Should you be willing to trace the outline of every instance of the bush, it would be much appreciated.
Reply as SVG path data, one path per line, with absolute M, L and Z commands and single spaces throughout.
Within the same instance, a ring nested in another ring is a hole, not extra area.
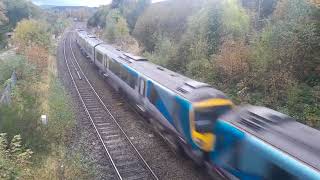
M 218 80 L 221 82 L 228 85 L 237 84 L 240 82 L 245 80 L 247 75 L 249 72 L 249 47 L 245 45 L 245 43 L 241 41 L 226 40 L 223 44 L 220 49 L 220 51 L 217 55 L 213 57 L 213 59 L 215 66 L 215 70 L 219 77 L 222 77 Z
M 71 100 L 60 83 L 56 78 L 51 75 L 49 88 L 48 105 L 49 109 L 48 116 L 48 124 L 45 128 L 46 135 L 48 140 L 52 143 L 59 145 L 68 142 L 68 138 L 70 135 L 71 130 L 75 124 L 75 116 L 71 107 L 69 103 Z
M 287 105 L 288 113 L 292 116 L 299 120 L 300 122 L 305 123 L 310 126 L 315 127 L 320 129 L 320 105 L 319 107 L 320 101 L 319 96 L 320 88 L 316 87 L 312 88 L 305 84 L 299 84 L 301 85 L 296 85 L 289 89 L 288 90 L 288 98 Z
M 34 45 L 35 46 L 30 46 L 25 48 L 25 53 L 24 53 L 29 63 L 30 63 L 36 66 L 39 73 L 48 71 L 47 70 L 48 64 L 49 53 L 48 50 L 40 46 Z
M 177 52 L 176 45 L 170 40 L 166 38 L 162 38 L 162 39 L 157 41 L 159 42 L 156 46 L 154 52 L 150 53 L 147 53 L 147 52 L 144 54 L 148 59 L 157 64 L 164 66 L 169 66 L 175 58 Z
M 138 19 L 136 23 L 134 28 L 133 35 L 145 49 L 149 52 L 154 51 L 158 40 L 165 37 L 176 43 L 181 39 L 181 37 L 186 30 L 187 20 L 190 15 L 200 7 L 203 1 L 201 0 L 174 0 L 160 3 L 156 3 L 149 6 L 145 11 Z
M 17 24 L 13 38 L 13 39 L 16 44 L 23 52 L 25 51 L 27 47 L 32 46 L 36 46 L 41 47 L 48 50 L 51 44 L 50 39 L 50 34 L 49 32 L 47 23 L 43 21 L 31 20 L 23 20 Z
M 3 2 L 0 2 L 0 25 L 2 25 L 6 22 L 7 22 L 8 19 L 7 18 L 5 14 L 6 14 L 6 10 L 4 5 Z
M 200 60 L 195 60 L 191 62 L 187 65 L 187 75 L 199 81 L 211 83 L 213 83 L 215 78 L 214 68 L 212 62 L 206 59 L 198 59 Z
M 30 171 L 30 167 L 31 161 L 30 163 L 31 156 L 33 153 L 30 149 L 26 149 L 22 147 L 22 140 L 20 135 L 16 135 L 11 139 L 13 140 L 9 141 L 5 133 L 1 133 L 3 134 L 0 134 L 0 178 L 3 179 L 23 179 L 30 178 L 31 173 Z
M 87 25 L 93 27 L 97 27 L 104 28 L 106 24 L 106 18 L 109 12 L 110 11 L 108 6 L 101 6 L 89 19 L 87 23 Z
M 106 26 L 104 34 L 105 38 L 110 42 L 108 43 L 115 43 L 120 41 L 128 37 L 129 35 L 129 30 L 125 19 L 123 18 L 118 10 L 114 10 L 110 11 L 106 18 Z
M 77 179 L 81 180 L 90 179 L 94 179 L 95 171 L 94 167 L 91 167 L 83 155 L 77 150 L 73 149 L 71 153 L 69 150 L 63 146 L 55 145 L 53 152 L 52 150 L 43 161 L 39 164 L 32 166 L 33 173 L 32 171 L 32 177 L 36 179 Z
M 181 72 L 185 72 L 187 68 L 186 67 L 187 63 L 192 63 L 192 61 L 197 61 L 203 59 L 210 59 L 214 56 L 219 53 L 220 47 L 226 39 L 243 39 L 248 29 L 249 22 L 248 17 L 242 8 L 234 1 L 228 1 L 224 2 L 218 1 L 210 1 L 209 3 L 205 3 L 202 8 L 193 15 L 189 17 L 187 25 L 187 29 L 182 38 L 179 44 L 177 60 L 176 66 L 180 69 Z M 232 11 L 229 10 L 229 7 L 232 7 Z M 205 77 L 201 78 L 205 80 Z

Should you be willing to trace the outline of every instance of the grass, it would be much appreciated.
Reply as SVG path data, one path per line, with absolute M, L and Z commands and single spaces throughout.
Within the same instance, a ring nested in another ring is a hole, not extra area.
M 71 141 L 71 136 L 72 130 L 75 126 L 75 116 L 72 110 L 71 102 L 70 98 L 56 76 L 56 59 L 51 55 L 49 59 L 48 70 L 43 73 L 39 74 L 34 67 L 28 63 L 24 57 L 19 56 L 15 56 L 0 62 L 0 72 L 2 79 L 1 83 L 10 76 L 13 69 L 17 69 L 19 78 L 17 85 L 12 94 L 13 103 L 8 106 L 0 106 L 0 133 L 7 133 L 8 139 L 12 139 L 15 135 L 20 134 L 22 138 L 22 143 L 23 147 L 30 148 L 34 153 L 31 159 L 31 164 L 27 167 L 31 172 L 30 178 L 33 179 L 93 179 L 95 171 L 90 167 L 85 159 L 82 151 L 78 150 L 70 149 L 69 145 Z M 46 114 L 48 117 L 48 124 L 44 125 L 40 123 L 39 119 L 41 114 Z M 18 173 L 13 178 L 23 178 Z M 0 162 L 2 161 L 0 155 Z M 17 166 L 14 168 L 20 168 Z

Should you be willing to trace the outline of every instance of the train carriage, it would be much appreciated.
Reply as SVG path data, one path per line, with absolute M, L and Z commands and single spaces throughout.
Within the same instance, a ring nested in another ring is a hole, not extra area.
M 288 116 L 264 107 L 248 106 L 234 109 L 231 101 L 222 92 L 211 87 L 207 84 L 193 80 L 150 62 L 142 57 L 123 52 L 103 42 L 97 38 L 81 31 L 77 31 L 76 41 L 98 68 L 113 88 L 124 93 L 136 106 L 139 110 L 145 114 L 160 133 L 176 148 L 182 147 L 184 152 L 196 162 L 201 163 L 205 162 L 210 171 L 214 170 L 227 179 L 320 179 L 319 167 L 320 163 L 319 157 L 320 151 L 319 144 L 313 144 L 320 138 L 319 131 L 313 129 L 291 120 Z
M 216 166 L 230 179 L 284 179 L 288 180 L 295 179 L 320 179 L 320 161 L 319 157 L 320 153 L 320 144 L 318 143 L 320 138 L 320 132 L 314 129 L 297 122 L 286 115 L 264 107 L 250 106 L 246 106 L 236 109 L 221 117 L 219 119 L 215 125 L 214 132 L 217 136 L 217 140 L 214 149 L 210 154 L 210 158 L 212 165 Z
M 76 41 L 77 44 L 81 51 L 83 55 L 87 56 L 85 50 L 84 46 L 85 48 L 87 43 L 86 38 L 88 37 L 88 33 L 85 31 L 81 29 L 77 29 L 76 32 L 77 32 Z
M 87 38 L 89 44 L 94 47 L 92 51 L 95 53 L 94 62 L 104 73 L 109 79 L 110 84 L 116 89 L 123 91 L 130 99 L 134 101 L 137 107 L 148 116 L 155 125 L 159 127 L 168 138 L 178 140 L 170 143 L 181 145 L 190 156 L 201 161 L 204 156 L 204 152 L 210 152 L 213 145 L 215 135 L 211 134 L 214 121 L 219 115 L 232 108 L 232 103 L 222 92 L 215 89 L 204 83 L 198 82 L 159 66 L 149 62 L 145 58 L 133 55 L 117 50 L 111 46 L 102 43 L 98 44 L 99 41 L 95 40 L 95 43 L 90 43 L 93 38 Z
M 78 33 L 76 34 L 78 34 L 76 39 L 78 39 L 78 41 L 82 44 L 79 44 L 82 48 L 83 51 L 87 57 L 88 58 L 93 62 L 94 62 L 96 58 L 95 59 L 96 54 L 95 51 L 97 46 L 103 43 L 103 41 L 98 38 L 94 35 L 90 34 L 85 34 L 78 31 L 77 31 Z

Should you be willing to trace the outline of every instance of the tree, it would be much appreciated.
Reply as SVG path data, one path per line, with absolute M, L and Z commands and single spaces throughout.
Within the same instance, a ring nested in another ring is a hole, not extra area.
M 4 6 L 3 2 L 0 2 L 0 25 L 3 25 L 5 21 L 6 22 L 7 22 L 6 11 L 5 7 Z
M 49 50 L 51 42 L 50 41 L 50 35 L 48 26 L 44 21 L 28 20 L 22 20 L 22 21 L 18 23 L 14 33 L 13 40 L 18 47 L 20 51 L 24 54 L 29 62 L 37 67 L 39 72 L 43 72 L 46 69 L 49 55 Z
M 158 39 L 165 37 L 174 41 L 174 42 L 178 42 L 180 40 L 186 29 L 187 21 L 188 18 L 193 12 L 198 10 L 201 5 L 202 1 L 190 0 L 174 0 L 170 1 L 166 1 L 161 3 L 153 4 L 146 9 L 144 13 L 139 17 L 137 21 L 133 32 L 133 36 L 138 40 L 140 44 L 144 46 L 146 50 L 150 52 L 154 51 Z
M 87 25 L 93 27 L 97 27 L 104 28 L 106 24 L 106 18 L 110 10 L 111 9 L 107 6 L 102 6 L 100 7 L 99 7 L 97 11 L 88 19 Z
M 20 135 L 17 135 L 13 137 L 11 141 L 8 141 L 7 135 L 3 133 L 0 136 L 0 178 L 3 179 L 22 179 L 29 178 L 31 177 L 30 168 L 30 163 L 31 155 L 34 153 L 29 149 L 24 149 L 22 146 L 22 140 Z
M 48 26 L 45 21 L 29 20 L 23 20 L 17 24 L 13 38 L 14 42 L 21 48 L 23 49 L 29 46 L 35 45 L 48 49 L 50 45 L 50 35 L 48 30 Z
M 133 1 L 128 0 L 128 2 L 126 3 L 120 8 L 123 15 L 126 19 L 131 33 L 132 32 L 139 17 L 144 11 L 151 3 L 151 0 L 143 0 Z
M 112 0 L 111 4 L 111 8 L 114 9 L 118 8 L 123 4 L 124 0 Z
M 105 30 L 104 35 L 111 43 L 116 43 L 116 42 L 128 37 L 129 35 L 129 31 L 126 20 L 122 17 L 119 10 L 111 10 L 106 18 L 106 26 Z
M 204 3 L 203 7 L 198 11 L 189 17 L 186 30 L 181 39 L 179 48 L 178 52 L 179 56 L 175 63 L 180 72 L 184 72 L 189 71 L 187 67 L 188 63 L 199 60 L 203 61 L 210 61 L 211 57 L 217 54 L 223 42 L 229 39 L 244 39 L 249 27 L 249 19 L 244 10 L 240 7 L 236 1 L 232 0 L 225 1 L 221 1 L 213 0 L 208 3 Z
M 13 27 L 21 20 L 25 18 L 35 18 L 40 17 L 41 12 L 40 9 L 29 1 L 23 0 L 3 0 L 3 2 L 7 10 L 7 12 L 6 14 L 9 20 L 10 26 Z

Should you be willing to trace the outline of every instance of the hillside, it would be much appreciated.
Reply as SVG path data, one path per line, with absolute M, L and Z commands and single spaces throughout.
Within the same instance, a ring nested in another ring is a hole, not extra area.
M 300 121 L 313 127 L 320 128 L 320 60 L 320 49 L 319 45 L 320 37 L 320 11 L 317 3 L 304 0 L 261 0 L 260 5 L 258 0 L 199 1 L 193 0 L 172 0 L 151 4 L 149 0 L 138 3 L 120 3 L 123 1 L 116 1 L 110 6 L 100 7 L 96 13 L 89 19 L 88 26 L 104 28 L 98 32 L 103 39 L 125 50 L 136 49 L 134 52 L 145 56 L 155 63 L 162 65 L 172 70 L 183 74 L 195 79 L 206 82 L 225 92 L 237 103 L 250 103 L 270 107 L 295 117 Z M 139 47 L 129 48 L 136 45 L 133 41 L 138 41 Z

